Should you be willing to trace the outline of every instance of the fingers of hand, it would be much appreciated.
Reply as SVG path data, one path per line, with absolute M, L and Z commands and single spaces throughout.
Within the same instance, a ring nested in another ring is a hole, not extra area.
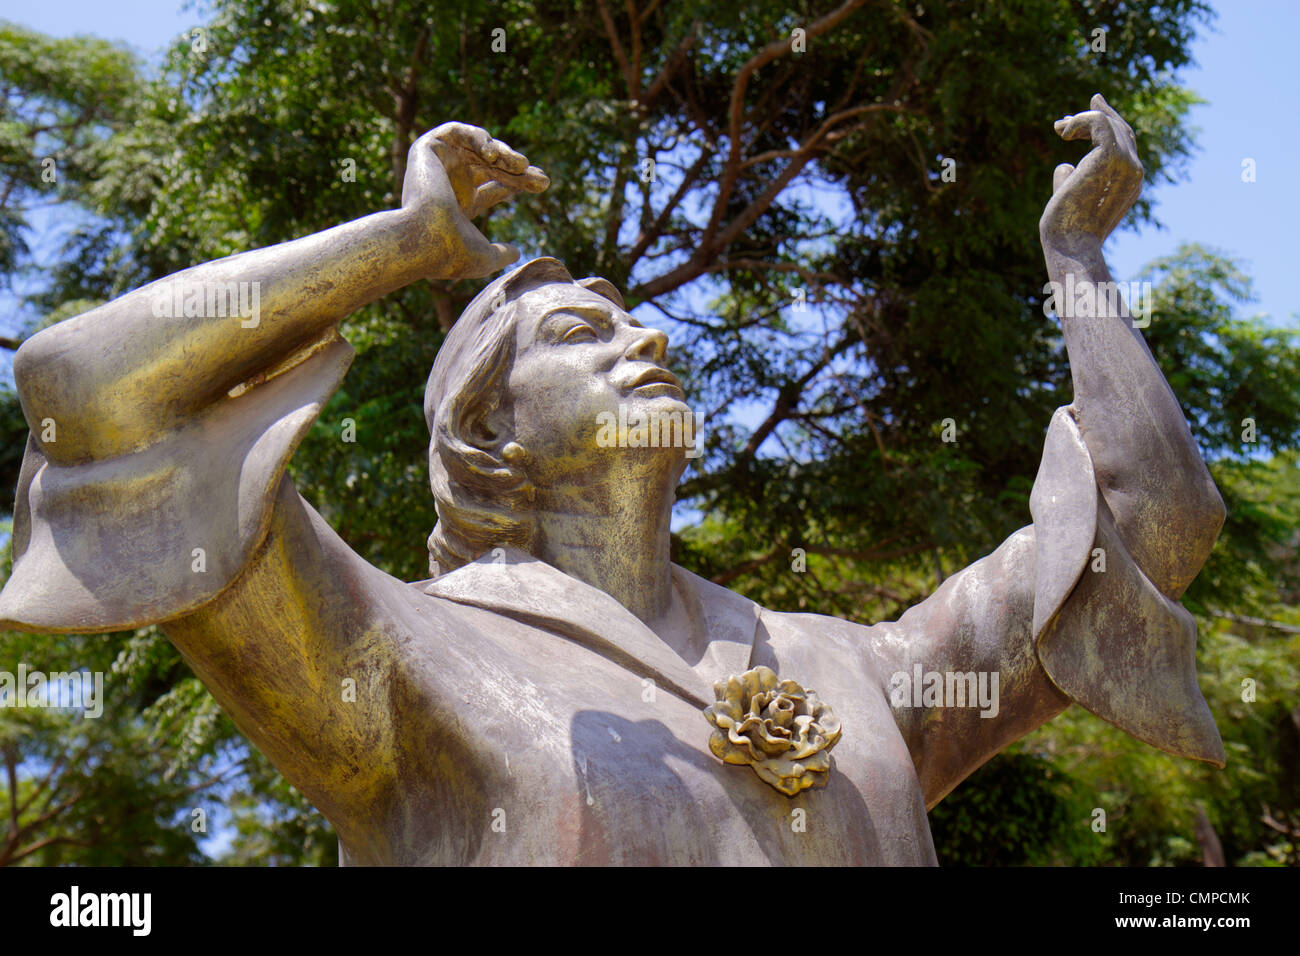
M 1052 189 L 1054 193 L 1058 191 L 1075 168 L 1072 164 L 1064 163 L 1057 166 L 1054 171 Z
M 1094 110 L 1090 110 L 1079 114 L 1067 115 L 1053 125 L 1056 132 L 1066 141 L 1084 138 L 1091 138 L 1095 143 L 1109 125 L 1109 121 L 1105 114 Z
M 1119 119 L 1118 115 L 1099 92 L 1093 95 L 1090 101 L 1090 109 L 1109 114 L 1112 118 Z
M 528 167 L 528 161 L 523 155 L 500 140 L 492 139 L 480 153 L 485 160 L 506 171 L 513 174 L 523 174 Z
M 484 129 L 459 122 L 448 122 L 437 127 L 425 135 L 430 139 L 477 153 L 485 142 L 492 139 Z
M 529 162 L 525 156 L 502 141 L 491 137 L 486 130 L 463 123 L 452 122 L 443 124 L 428 134 L 435 142 L 456 147 L 469 155 L 462 155 L 461 160 L 472 164 L 485 164 L 489 167 L 517 176 L 526 175 L 530 170 Z
M 519 188 L 531 192 L 539 193 L 545 190 L 550 184 L 549 178 L 539 167 L 528 165 L 519 178 Z
M 484 174 L 475 181 L 476 188 L 469 218 L 474 218 L 493 206 L 512 197 L 521 191 L 540 192 L 549 186 L 549 179 L 535 167 L 529 167 L 527 172 L 521 176 L 511 176 L 486 167 L 479 167 Z
M 517 191 L 495 179 L 479 186 L 475 193 L 474 199 L 469 214 L 471 218 L 475 218 L 493 206 L 513 196 Z
M 496 179 L 512 185 L 519 191 L 540 192 L 549 186 L 549 180 L 538 167 L 530 165 L 526 157 L 500 141 L 491 140 L 491 148 L 480 151 L 479 156 L 486 164 L 483 168 L 488 178 Z
M 496 263 L 494 271 L 504 268 L 517 260 L 520 256 L 519 250 L 514 246 L 509 244 L 493 243 L 492 247 L 496 255 Z
M 514 192 L 541 192 L 549 186 L 549 179 L 539 168 L 530 166 L 520 176 L 505 172 L 496 167 L 480 166 L 475 169 L 476 185 L 482 185 L 492 182 L 497 182 L 508 187 Z
M 476 187 L 494 181 L 502 183 L 510 187 L 515 191 L 541 192 L 549 186 L 549 179 L 538 167 L 528 166 L 519 174 L 508 172 L 499 167 L 476 162 L 468 164 L 468 171 Z
M 1122 139 L 1136 155 L 1136 137 L 1131 127 L 1115 109 L 1109 105 L 1102 95 L 1098 93 L 1093 96 L 1090 105 L 1093 110 L 1098 110 L 1112 119 L 1112 126 L 1122 134 Z

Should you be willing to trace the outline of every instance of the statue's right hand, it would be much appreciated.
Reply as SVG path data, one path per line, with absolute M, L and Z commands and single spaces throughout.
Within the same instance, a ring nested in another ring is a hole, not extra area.
M 446 279 L 483 277 L 501 269 L 518 259 L 519 251 L 510 245 L 489 242 L 470 221 L 492 206 L 521 192 L 542 192 L 549 184 L 549 179 L 518 152 L 480 128 L 451 121 L 434 128 L 417 139 L 410 149 L 403 186 L 402 209 L 415 211 L 423 225 L 433 227 L 448 244 L 445 253 L 431 267 L 430 278 Z

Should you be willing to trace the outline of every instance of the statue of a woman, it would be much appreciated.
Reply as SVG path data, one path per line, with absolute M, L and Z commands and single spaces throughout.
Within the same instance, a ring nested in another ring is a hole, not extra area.
M 438 352 L 425 399 L 437 524 L 429 539 L 432 579 L 404 584 L 362 561 L 296 492 L 284 466 L 351 362 L 337 323 L 363 305 L 421 278 L 483 277 L 514 261 L 515 250 L 486 242 L 469 221 L 495 202 L 548 185 L 540 170 L 478 128 L 447 123 L 412 146 L 401 206 L 294 241 L 193 267 L 35 335 L 15 355 L 15 375 L 31 434 L 17 494 L 13 574 L 0 597 L 0 626 L 39 631 L 105 632 L 157 622 L 236 724 L 337 828 L 345 863 L 478 863 L 935 863 L 926 811 L 994 753 L 1076 702 L 1154 747 L 1222 765 L 1225 752 L 1195 679 L 1195 625 L 1177 601 L 1209 555 L 1224 509 L 1173 395 L 1121 302 L 1095 291 L 1109 281 L 1100 246 L 1140 193 L 1142 170 L 1131 129 L 1098 95 L 1089 110 L 1056 124 L 1062 136 L 1094 143 L 1077 168 L 1061 166 L 1040 227 L 1050 278 L 1075 292 L 1059 302 L 1076 397 L 1052 419 L 1031 501 L 1032 522 L 896 621 L 869 627 L 820 615 L 772 613 L 669 562 L 669 514 L 688 448 L 598 440 L 603 415 L 623 404 L 641 419 L 690 411 L 665 362 L 666 336 L 635 321 L 610 282 L 573 279 L 555 259 L 537 259 L 491 283 L 467 308 Z

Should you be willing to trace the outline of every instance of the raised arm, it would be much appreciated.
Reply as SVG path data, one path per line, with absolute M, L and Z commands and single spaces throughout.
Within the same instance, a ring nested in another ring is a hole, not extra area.
M 406 629 L 401 620 L 401 597 L 410 588 L 365 563 L 296 492 L 284 471 L 287 460 L 348 367 L 352 353 L 332 327 L 359 306 L 421 277 L 484 276 L 515 259 L 514 249 L 489 243 L 469 220 L 519 190 L 540 191 L 548 181 L 521 156 L 474 127 L 447 123 L 412 146 L 401 206 L 303 239 L 191 268 L 33 336 L 17 353 L 14 371 L 32 432 L 18 488 L 13 535 L 14 570 L 0 595 L 0 626 L 37 631 L 104 632 L 158 623 L 242 731 L 334 822 L 343 838 L 367 845 L 366 830 L 387 825 L 390 787 L 409 761 L 400 760 L 392 691 Z M 238 283 L 257 283 L 257 314 L 155 308 L 159 294 L 176 305 L 168 286 L 181 285 L 180 301 Z
M 1021 529 L 992 554 L 948 579 L 937 592 L 895 622 L 872 627 L 869 643 L 930 807 L 992 755 L 1075 702 L 1145 742 L 1168 752 L 1223 765 L 1224 749 L 1195 677 L 1195 621 L 1176 601 L 1203 565 L 1224 518 L 1223 505 L 1176 401 L 1105 268 L 1100 246 L 1138 197 L 1143 173 L 1132 130 L 1098 94 L 1089 111 L 1058 121 L 1056 128 L 1065 139 L 1091 137 L 1094 147 L 1077 167 L 1060 166 L 1039 227 L 1057 313 L 1061 319 L 1075 387 L 1074 401 L 1053 416 L 1031 499 L 1033 526 Z M 982 679 L 995 699 L 974 707 L 960 685 L 976 688 Z M 919 685 L 943 684 L 927 696 Z
M 1097 94 L 1088 111 L 1058 120 L 1056 130 L 1066 140 L 1090 138 L 1094 147 L 1075 168 L 1065 163 L 1055 171 L 1053 195 L 1040 221 L 1040 237 L 1069 356 L 1074 389 L 1071 411 L 1093 463 L 1097 484 L 1125 545 L 1151 582 L 1171 600 L 1182 595 L 1207 558 L 1224 519 L 1224 505 L 1197 448 L 1175 396 L 1157 366 L 1123 298 L 1118 295 L 1102 254 L 1102 244 L 1140 194 L 1143 172 L 1132 128 Z
M 45 456 L 55 465 L 100 460 L 142 448 L 242 384 L 284 369 L 359 307 L 421 278 L 471 278 L 495 272 L 518 257 L 513 247 L 488 243 L 469 220 L 519 191 L 544 190 L 548 179 L 519 154 L 475 127 L 449 122 L 422 136 L 411 148 L 400 209 L 378 213 L 300 239 L 195 266 L 144 287 L 33 336 L 14 356 L 14 373 L 27 418 Z M 55 441 L 44 440 L 44 421 L 53 420 Z
M 487 242 L 469 220 L 519 190 L 543 190 L 548 180 L 520 155 L 475 127 L 447 123 L 413 144 L 400 207 L 285 244 L 194 267 L 34 335 L 15 356 L 15 378 L 31 431 L 16 496 L 13 535 L 14 570 L 0 595 L 0 623 L 29 630 L 89 632 L 116 630 L 181 617 L 211 601 L 245 571 L 268 531 L 287 461 L 344 375 L 354 353 L 333 327 L 351 311 L 416 278 L 484 275 L 515 259 L 515 249 Z

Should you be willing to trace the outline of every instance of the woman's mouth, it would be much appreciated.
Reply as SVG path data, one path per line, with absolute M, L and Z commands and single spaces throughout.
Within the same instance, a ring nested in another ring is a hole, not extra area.
M 664 394 L 675 393 L 679 396 L 685 396 L 682 387 L 676 376 L 666 369 L 658 367 L 651 367 L 635 377 L 625 389 L 626 392 L 639 391 L 646 393 L 656 392 Z

